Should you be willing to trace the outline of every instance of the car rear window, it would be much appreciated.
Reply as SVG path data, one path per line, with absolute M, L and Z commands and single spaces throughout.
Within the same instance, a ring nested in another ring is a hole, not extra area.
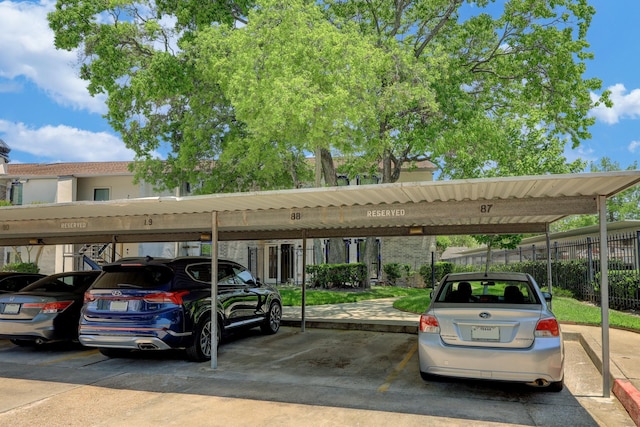
M 110 268 L 96 281 L 92 287 L 94 289 L 121 289 L 125 288 L 140 289 L 171 290 L 171 281 L 173 277 L 173 272 L 170 268 L 163 266 L 142 266 L 140 267 L 128 267 Z
M 48 277 L 35 282 L 22 289 L 21 292 L 74 292 L 83 293 L 86 288 L 90 286 L 95 279 L 99 275 L 99 271 L 94 274 L 75 274 L 53 277 Z
M 540 303 L 536 293 L 529 282 L 525 281 L 503 280 L 498 281 L 490 280 L 462 280 L 458 281 L 448 281 L 442 284 L 435 301 L 440 302 L 471 303 L 477 302 L 492 303 L 535 304 Z

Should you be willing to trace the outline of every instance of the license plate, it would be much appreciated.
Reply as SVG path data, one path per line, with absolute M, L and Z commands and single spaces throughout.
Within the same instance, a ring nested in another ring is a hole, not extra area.
M 18 314 L 20 310 L 20 304 L 5 304 L 4 307 L 3 313 L 6 314 Z
M 128 301 L 111 301 L 110 304 L 110 311 L 127 311 L 128 303 Z
M 471 326 L 471 337 L 473 340 L 490 341 L 500 341 L 500 336 L 499 327 L 495 326 Z

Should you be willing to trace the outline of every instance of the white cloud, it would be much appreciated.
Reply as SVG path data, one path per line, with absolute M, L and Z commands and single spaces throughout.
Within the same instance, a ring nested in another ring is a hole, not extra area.
M 35 129 L 30 128 L 22 123 L 14 123 L 4 120 L 0 120 L 0 137 L 6 141 L 11 141 L 9 145 L 11 149 L 10 157 L 16 152 L 27 153 L 36 157 L 46 159 L 46 162 L 75 162 L 132 160 L 134 156 L 133 152 L 125 147 L 124 143 L 117 137 L 106 132 L 93 132 L 62 125 L 54 126 L 50 125 Z
M 581 145 L 574 149 L 573 149 L 568 146 L 565 150 L 564 155 L 569 162 L 572 162 L 579 159 L 584 161 L 591 162 L 596 161 L 598 158 L 595 153 L 595 150 L 587 146 Z
M 637 149 L 639 152 L 640 150 L 640 141 L 633 141 L 628 145 L 628 149 L 631 153 L 635 153 Z
M 91 97 L 86 89 L 87 83 L 79 78 L 77 53 L 54 49 L 54 32 L 48 27 L 47 13 L 53 10 L 55 2 L 48 0 L 39 2 L 0 1 L 0 44 L 2 51 L 0 58 L 0 77 L 12 82 L 21 78 L 29 80 L 40 88 L 57 103 L 63 106 L 95 113 L 106 113 L 105 97 Z M 4 82 L 5 87 L 15 90 L 17 86 Z
M 640 117 L 640 89 L 635 89 L 628 93 L 627 90 L 623 84 L 617 84 L 608 88 L 612 92 L 610 97 L 613 104 L 612 108 L 608 108 L 603 105 L 593 108 L 589 113 L 606 124 L 614 124 L 618 123 L 620 119 L 625 118 L 635 119 Z M 592 92 L 591 98 L 594 102 L 600 97 Z

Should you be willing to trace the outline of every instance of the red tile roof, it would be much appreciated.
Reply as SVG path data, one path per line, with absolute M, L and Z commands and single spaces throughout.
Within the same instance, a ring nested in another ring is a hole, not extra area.
M 34 176 L 49 176 L 53 177 L 58 176 L 77 176 L 81 177 L 94 176 L 117 175 L 134 175 L 129 171 L 128 166 L 133 162 L 125 161 L 115 162 L 78 162 L 39 164 L 32 163 L 18 164 L 13 164 L 9 163 L 7 166 L 7 176 L 25 177 Z

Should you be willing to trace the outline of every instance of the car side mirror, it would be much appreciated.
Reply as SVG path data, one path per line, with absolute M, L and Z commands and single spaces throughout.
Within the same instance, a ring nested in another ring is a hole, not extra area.
M 551 302 L 552 300 L 552 294 L 548 292 L 543 291 L 542 293 L 544 298 L 546 302 Z

